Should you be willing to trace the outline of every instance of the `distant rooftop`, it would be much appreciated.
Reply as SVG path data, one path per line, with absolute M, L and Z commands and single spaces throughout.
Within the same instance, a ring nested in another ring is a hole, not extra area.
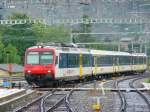
M 12 72 L 14 73 L 18 73 L 23 72 L 23 66 L 16 64 L 12 64 Z M 9 70 L 8 65 L 8 64 L 0 64 L 0 70 L 9 71 L 8 68 Z
M 130 38 L 123 38 L 119 41 L 124 42 L 131 42 L 133 40 Z

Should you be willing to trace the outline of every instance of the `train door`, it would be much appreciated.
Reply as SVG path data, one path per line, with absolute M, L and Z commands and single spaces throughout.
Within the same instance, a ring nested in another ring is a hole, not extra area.
M 148 57 L 144 56 L 144 69 L 149 69 L 149 66 L 147 60 L 148 62 Z
M 143 63 L 142 70 L 146 69 L 145 68 L 145 58 L 146 57 L 142 56 L 142 65 Z
M 118 55 L 117 58 L 116 62 L 117 68 L 116 72 L 118 72 L 116 73 L 120 72 L 121 68 L 120 70 L 119 58 L 119 57 Z
M 134 58 L 135 57 L 131 56 L 131 71 L 134 71 Z
M 97 71 L 97 56 L 95 54 L 94 59 L 94 68 L 93 73 L 96 77 Z
M 55 74 L 54 72 L 55 76 L 56 78 L 57 76 L 59 67 L 58 58 L 59 58 L 58 54 L 56 54 L 55 61 Z
M 60 78 L 64 78 L 67 74 L 67 53 L 59 53 L 58 56 L 58 60 L 57 58 L 58 62 L 57 61 L 58 64 L 56 66 L 56 70 L 54 71 L 56 71 L 55 75 L 56 73 L 56 77 Z
M 115 65 L 116 67 L 116 58 L 117 57 L 113 56 L 113 74 L 117 73 L 116 72 Z
M 79 57 L 79 71 L 80 79 L 84 78 L 83 77 L 83 54 L 80 54 Z

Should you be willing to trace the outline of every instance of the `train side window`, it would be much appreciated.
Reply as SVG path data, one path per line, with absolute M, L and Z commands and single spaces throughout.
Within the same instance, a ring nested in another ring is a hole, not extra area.
M 134 55 L 133 60 L 133 64 L 136 65 L 136 59 Z
M 113 57 L 111 56 L 109 56 L 108 65 L 111 66 L 113 65 Z
M 98 55 L 96 62 L 97 66 L 102 66 L 100 64 L 102 63 L 101 58 L 103 57 L 99 56 Z
M 67 54 L 63 53 L 61 53 L 59 57 L 59 67 L 62 68 L 66 68 L 67 66 Z
M 134 57 L 134 65 L 138 64 L 137 63 L 137 57 Z
M 138 57 L 135 56 L 133 57 L 134 65 L 137 65 L 139 63 L 138 59 L 139 61 Z
M 122 61 L 124 60 L 122 56 L 119 56 L 119 64 L 122 65 L 123 65 L 124 62 Z
M 139 57 L 139 64 L 143 64 L 143 57 Z
M 132 60 L 132 56 L 130 56 L 129 59 L 129 64 L 132 65 L 133 64 Z
M 90 60 L 91 62 L 90 57 L 90 55 L 85 54 L 84 56 L 83 54 L 83 66 L 85 67 L 89 67 L 91 64 Z
M 145 64 L 145 57 L 141 57 L 143 58 L 143 64 Z
M 75 67 L 79 67 L 79 54 L 68 54 L 68 58 L 67 63 L 68 61 L 67 65 L 68 63 L 68 67 L 72 67 L 70 68 Z
M 130 65 L 130 56 L 127 56 L 126 59 L 126 65 Z
M 101 61 L 101 56 L 98 56 L 96 62 L 97 66 L 102 66 L 99 64 L 103 63 Z
M 146 57 L 143 57 L 143 64 L 146 64 Z
M 101 56 L 100 58 L 99 56 L 97 63 L 98 61 L 98 66 L 112 66 L 113 64 L 113 57 L 111 56 Z
M 130 65 L 130 57 L 128 56 L 120 56 L 119 59 L 119 64 L 122 65 Z
M 147 60 L 145 56 L 143 61 L 145 61 L 142 63 L 146 64 L 146 60 Z
M 131 56 L 131 64 L 134 65 L 134 58 L 135 57 Z
M 146 64 L 146 57 L 142 56 L 144 57 L 140 57 L 141 59 L 140 60 L 140 64 Z
M 94 57 L 94 56 L 91 57 L 92 63 L 93 68 L 95 66 Z
M 136 57 L 136 63 L 138 66 L 139 62 L 139 57 Z
M 113 61 L 112 65 L 117 65 L 116 59 L 117 61 L 117 56 L 114 56 L 112 57 Z
M 89 61 L 90 59 L 90 66 L 93 66 L 93 57 L 90 53 Z

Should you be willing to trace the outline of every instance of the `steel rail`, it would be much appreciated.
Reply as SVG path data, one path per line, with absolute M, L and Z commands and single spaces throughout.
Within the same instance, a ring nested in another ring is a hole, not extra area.
M 44 101 L 48 96 L 52 95 L 52 93 L 56 90 L 52 90 L 50 94 L 49 92 L 41 99 L 40 108 L 41 111 L 39 112 L 45 112 Z
M 26 109 L 38 102 L 40 102 L 43 97 L 45 97 L 45 94 L 35 99 L 31 102 L 25 105 L 14 110 L 12 111 L 15 112 L 21 112 Z M 41 112 L 41 108 L 40 107 L 40 112 Z
M 119 112 L 126 112 L 127 104 L 127 102 L 125 96 L 121 91 L 118 85 L 120 85 L 118 84 L 122 82 L 122 81 L 131 79 L 139 76 L 140 75 L 135 75 L 137 76 L 133 76 L 125 78 L 118 80 L 115 81 L 114 86 L 116 89 L 117 87 L 119 97 L 121 101 L 121 105 L 119 109 Z
M 124 80 L 124 79 L 120 80 L 117 80 L 115 83 L 115 88 L 119 89 L 118 90 L 118 94 L 120 98 L 121 102 L 121 105 L 119 109 L 119 112 L 125 112 L 126 111 L 127 103 L 125 97 L 121 91 L 120 90 L 118 86 L 121 81 Z
M 45 111 L 48 112 L 52 112 L 57 108 L 65 101 L 66 95 L 65 95 L 51 107 L 47 110 Z
M 75 112 L 75 110 L 73 110 L 73 107 L 72 109 L 69 101 L 70 97 L 74 91 L 75 90 L 71 90 L 69 94 L 66 96 L 65 103 L 67 108 L 69 112 Z
M 68 94 L 61 94 L 59 95 L 64 95 L 62 96 L 60 96 L 59 100 L 58 101 L 54 103 L 55 104 L 51 106 L 53 107 L 47 107 L 45 106 L 46 102 L 46 99 L 49 97 L 51 97 L 57 95 L 59 94 L 56 94 L 55 93 L 53 93 L 57 91 L 53 91 L 52 94 L 50 94 L 43 98 L 41 102 L 41 107 L 42 111 L 40 112 L 51 112 L 58 108 L 60 108 L 58 107 L 62 104 L 65 104 L 66 108 L 67 111 L 70 112 L 75 112 L 71 107 L 69 100 L 70 97 L 74 90 L 71 90 L 71 92 L 70 90 Z M 47 108 L 49 109 L 46 109 Z
M 121 91 L 118 86 L 120 82 L 121 83 L 123 81 L 136 78 L 137 79 L 139 79 L 139 77 L 143 78 L 144 77 L 148 77 L 147 73 L 146 75 L 141 76 L 140 74 L 140 76 L 138 75 L 132 77 L 128 77 L 123 79 L 117 80 L 116 81 L 114 84 L 115 88 L 119 89 L 118 90 L 118 93 L 121 101 L 121 105 L 119 111 L 120 112 L 126 112 L 127 104 L 127 102 L 125 96 Z M 129 85 L 130 87 L 130 82 Z M 135 89 L 136 89 L 136 88 L 135 87 Z M 139 90 L 138 89 L 138 91 L 139 91 Z M 139 92 L 139 94 L 140 94 L 140 93 Z
M 129 81 L 129 85 L 130 87 L 135 89 L 138 94 L 142 97 L 147 104 L 149 109 L 150 112 L 150 102 L 146 96 L 139 90 L 135 87 L 134 88 L 134 84 L 133 86 L 134 82 L 140 79 L 148 77 L 149 76 L 143 76 L 139 78 L 136 78 L 130 82 Z

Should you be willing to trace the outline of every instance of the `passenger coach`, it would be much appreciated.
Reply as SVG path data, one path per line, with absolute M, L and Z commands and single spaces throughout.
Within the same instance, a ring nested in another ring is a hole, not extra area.
M 28 83 L 31 84 L 35 84 L 39 86 L 46 86 L 50 85 L 55 82 L 70 80 L 74 80 L 83 79 L 94 77 L 110 76 L 112 74 L 124 72 L 126 73 L 133 72 L 143 72 L 145 71 L 147 67 L 147 63 L 146 62 L 147 56 L 144 54 L 133 54 L 126 52 L 109 51 L 97 50 L 91 50 L 83 48 L 71 47 L 56 46 L 52 46 L 46 45 L 48 46 L 34 46 L 30 48 L 27 49 L 25 55 L 25 64 L 24 69 L 25 77 Z

